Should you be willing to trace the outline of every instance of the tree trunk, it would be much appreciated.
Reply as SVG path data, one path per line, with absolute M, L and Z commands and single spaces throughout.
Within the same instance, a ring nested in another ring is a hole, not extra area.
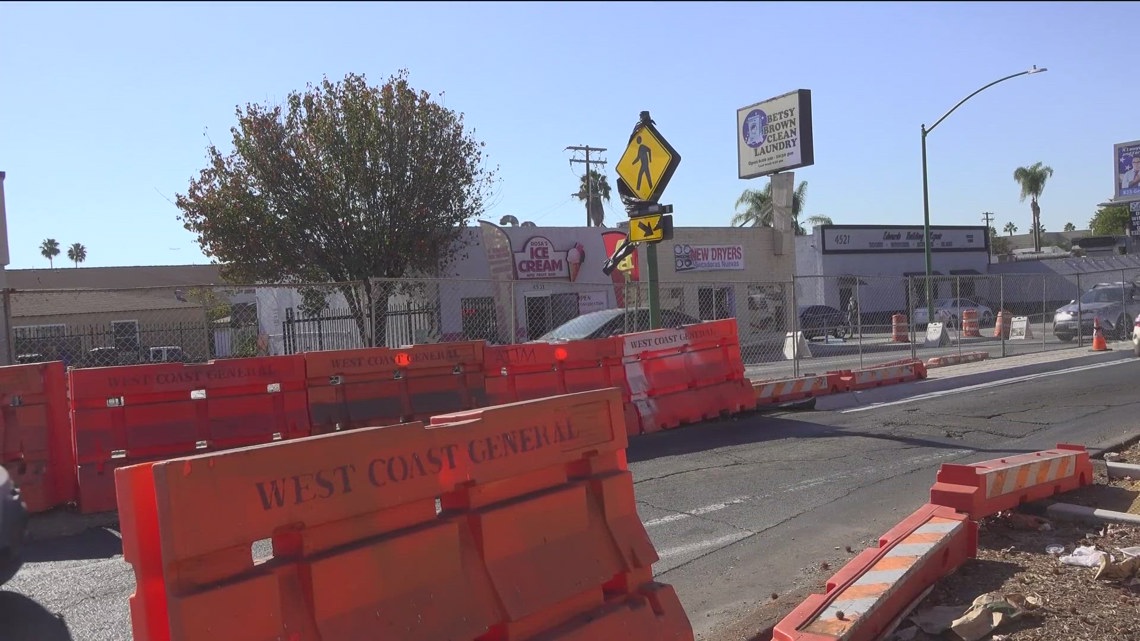
M 1035 253 L 1040 253 L 1042 249 L 1041 244 L 1040 219 L 1040 208 L 1035 198 L 1031 199 L 1032 221 L 1032 230 L 1034 242 L 1034 249 Z

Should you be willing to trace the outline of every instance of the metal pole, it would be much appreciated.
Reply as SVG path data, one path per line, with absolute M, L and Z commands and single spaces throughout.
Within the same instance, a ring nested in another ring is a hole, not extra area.
M 1047 348 L 1045 335 L 1047 326 L 1046 323 L 1047 314 L 1045 313 L 1047 301 L 1047 279 L 1045 275 L 1042 276 L 1042 294 L 1043 300 L 1042 311 L 1043 309 L 1042 318 L 1042 327 L 1041 336 L 1042 352 L 1045 352 Z
M 1006 346 L 1006 329 L 1004 319 L 1004 312 L 1006 308 L 1004 296 L 1004 274 L 999 274 L 999 307 L 995 321 L 995 327 L 998 327 L 998 319 L 1001 319 L 1001 331 L 997 332 L 999 335 L 1001 343 L 1001 355 L 1003 358 L 1007 356 Z
M 921 127 L 921 147 L 924 219 L 923 230 L 923 241 L 925 268 L 925 295 L 927 306 L 927 323 L 934 322 L 932 287 L 932 253 L 930 243 L 930 220 L 928 180 L 927 146 L 926 142 L 928 131 L 923 123 Z
M 651 330 L 661 328 L 658 282 L 657 247 L 656 243 L 648 243 L 646 252 L 647 268 L 649 290 L 648 294 L 649 300 L 649 313 Z
M 1078 346 L 1083 346 L 1083 320 L 1081 280 L 1079 272 L 1076 276 L 1076 296 L 1075 296 L 1077 303 L 1077 330 Z M 1043 301 L 1043 314 L 1044 312 L 1045 306 Z
M 962 353 L 962 345 L 964 337 L 964 322 L 963 313 L 960 296 L 961 292 L 961 275 L 955 277 L 955 300 L 957 311 L 957 320 L 958 352 L 960 357 Z
M 862 311 L 860 295 L 860 279 L 856 275 L 855 298 L 856 305 L 855 326 L 853 329 L 857 334 L 858 345 L 859 365 L 860 369 L 863 369 L 863 349 L 862 342 L 863 338 L 861 328 L 861 321 Z
M 917 348 L 916 344 L 917 336 L 917 332 L 914 317 L 913 308 L 908 310 L 908 331 L 910 338 L 910 350 L 912 359 L 917 359 Z M 907 287 L 912 299 L 915 294 L 913 276 L 907 276 Z M 915 306 L 911 305 L 912 308 Z
M 793 315 L 792 336 L 793 374 L 793 378 L 797 378 L 799 375 L 798 339 L 800 330 L 796 290 L 796 276 L 793 275 L 791 283 L 791 311 Z

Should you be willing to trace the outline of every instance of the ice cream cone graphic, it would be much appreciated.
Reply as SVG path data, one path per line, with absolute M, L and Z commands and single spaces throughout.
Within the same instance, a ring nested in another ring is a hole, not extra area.
M 581 243 L 577 243 L 567 251 L 567 261 L 569 268 L 570 282 L 576 282 L 584 259 L 584 248 Z

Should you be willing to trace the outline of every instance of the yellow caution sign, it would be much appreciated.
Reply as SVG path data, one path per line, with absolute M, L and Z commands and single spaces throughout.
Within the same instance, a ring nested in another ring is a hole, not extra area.
M 680 161 L 680 156 L 652 125 L 641 125 L 637 129 L 616 166 L 618 175 L 639 199 L 647 201 L 658 201 Z

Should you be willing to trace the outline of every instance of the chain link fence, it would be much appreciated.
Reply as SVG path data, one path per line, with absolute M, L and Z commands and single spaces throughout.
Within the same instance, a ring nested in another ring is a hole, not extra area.
M 367 282 L 102 290 L 11 290 L 4 298 L 10 318 L 10 345 L 16 362 L 59 360 L 76 367 L 179 361 L 185 362 L 346 349 L 475 340 L 498 344 L 604 337 L 648 329 L 649 288 L 645 282 L 584 283 L 473 279 L 374 279 Z M 753 379 L 774 379 L 841 369 L 857 369 L 899 360 L 983 351 L 994 357 L 1089 346 L 1097 318 L 1109 340 L 1127 340 L 1140 309 L 1140 270 L 1117 270 L 1068 275 L 1040 274 L 936 276 L 928 283 L 923 275 L 891 277 L 798 277 L 789 282 L 729 281 L 661 282 L 658 297 L 665 327 L 701 321 L 736 318 L 743 358 Z M 947 330 L 943 341 L 927 342 L 928 304 Z

